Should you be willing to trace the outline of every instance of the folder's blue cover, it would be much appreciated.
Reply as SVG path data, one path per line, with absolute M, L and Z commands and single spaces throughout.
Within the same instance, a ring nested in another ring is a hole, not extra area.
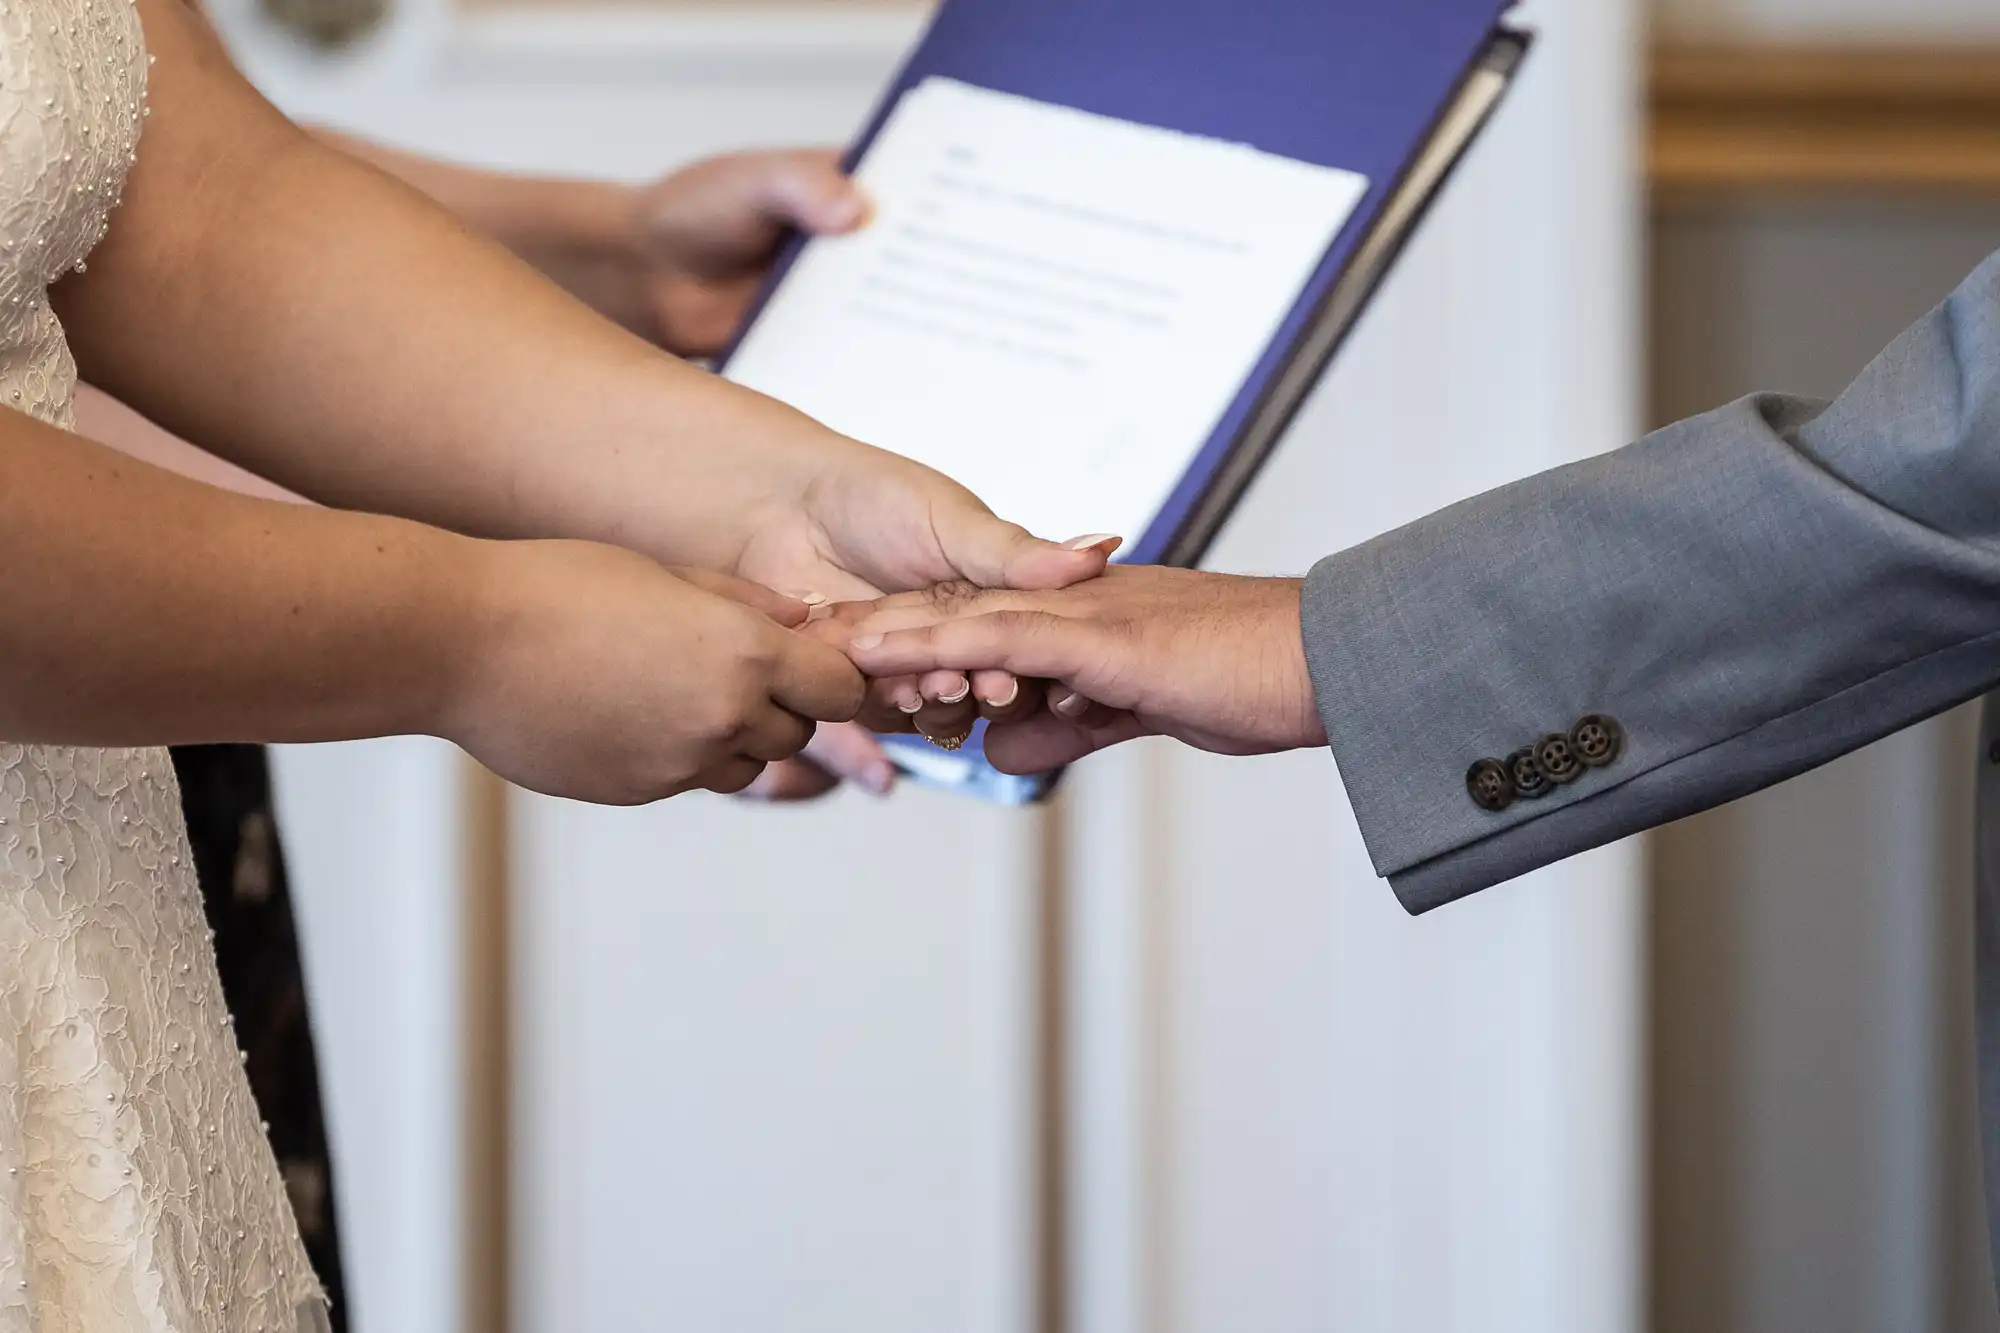
M 1298 341 L 1469 72 L 1490 43 L 1511 0 L 943 0 L 928 29 L 887 89 L 849 155 L 849 166 L 859 160 L 904 92 L 932 75 L 1131 121 L 1242 143 L 1275 154 L 1357 172 L 1369 179 L 1368 192 L 1333 244 L 1241 391 L 1146 533 L 1129 535 L 1121 560 L 1158 561 Z M 763 296 L 777 289 L 803 241 L 782 255 Z M 973 780 L 963 784 L 1020 800 L 1026 788 Z M 976 740 L 949 764 L 984 767 Z

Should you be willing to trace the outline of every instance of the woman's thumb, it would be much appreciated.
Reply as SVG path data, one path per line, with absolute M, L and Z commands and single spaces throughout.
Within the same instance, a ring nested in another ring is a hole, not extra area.
M 984 587 L 1035 590 L 1060 588 L 1101 575 L 1123 539 L 1112 534 L 1092 534 L 1060 543 L 1038 538 L 1023 528 L 987 514 L 974 519 L 958 543 L 947 545 L 947 553 L 963 578 Z

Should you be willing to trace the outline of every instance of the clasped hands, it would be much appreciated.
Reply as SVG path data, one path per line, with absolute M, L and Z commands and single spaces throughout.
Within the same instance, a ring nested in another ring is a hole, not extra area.
M 634 551 L 588 542 L 476 542 L 483 570 L 473 581 L 473 647 L 445 680 L 429 731 L 456 741 L 504 777 L 533 790 L 606 804 L 642 804 L 694 788 L 736 793 L 808 746 L 819 724 L 857 720 L 884 732 L 917 730 L 946 745 L 962 741 L 981 712 L 991 720 L 985 755 L 1003 771 L 1040 772 L 1137 736 L 1161 734 L 1216 753 L 1249 754 L 1325 744 L 1301 635 L 1299 581 L 1222 575 L 1150 566 L 1107 566 L 1104 548 L 1042 542 L 997 519 L 952 482 L 888 455 L 863 450 L 808 489 L 811 498 L 763 521 L 722 561 L 722 542 L 695 565 L 671 567 Z
M 858 717 L 876 732 L 917 731 L 946 749 L 958 748 L 981 716 L 990 722 L 984 753 L 997 768 L 1014 773 L 1044 772 L 1111 745 L 1145 735 L 1165 735 L 1210 752 L 1243 755 L 1325 744 L 1302 642 L 1299 580 L 1232 576 L 1152 566 L 1112 566 L 1096 578 L 1051 591 L 996 590 L 954 581 L 910 593 L 811 608 L 797 631 L 840 649 L 871 682 Z

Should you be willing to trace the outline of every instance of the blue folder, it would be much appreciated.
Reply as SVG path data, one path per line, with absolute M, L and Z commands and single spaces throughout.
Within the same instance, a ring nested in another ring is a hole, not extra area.
M 1121 119 L 1249 145 L 1266 152 L 1359 173 L 1368 179 L 1368 192 L 1334 241 L 1235 399 L 1144 534 L 1129 534 L 1124 561 L 1196 564 L 1322 372 L 1444 180 L 1499 101 L 1527 49 L 1529 35 L 1504 24 L 1507 0 L 944 0 L 848 154 L 850 167 L 861 158 L 904 93 L 933 75 Z M 1051 788 L 1057 775 L 1002 775 L 983 761 L 977 733 L 964 750 L 949 755 L 910 738 L 892 738 L 892 756 L 905 771 L 928 781 L 1010 803 L 1037 799 Z M 806 240 L 799 239 L 782 255 L 750 318 L 779 286 Z

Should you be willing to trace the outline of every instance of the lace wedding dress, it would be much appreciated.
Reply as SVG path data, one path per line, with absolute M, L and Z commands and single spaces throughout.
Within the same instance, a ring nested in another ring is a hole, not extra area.
M 245 1078 L 221 991 L 170 760 L 165 750 L 103 750 L 0 743 L 0 1333 L 297 1333 L 325 1328 L 325 1302 L 304 1253 Z M 0 0 L 0 405 L 69 428 L 76 371 L 46 289 L 101 239 L 140 140 L 148 62 L 139 17 L 129 0 Z

